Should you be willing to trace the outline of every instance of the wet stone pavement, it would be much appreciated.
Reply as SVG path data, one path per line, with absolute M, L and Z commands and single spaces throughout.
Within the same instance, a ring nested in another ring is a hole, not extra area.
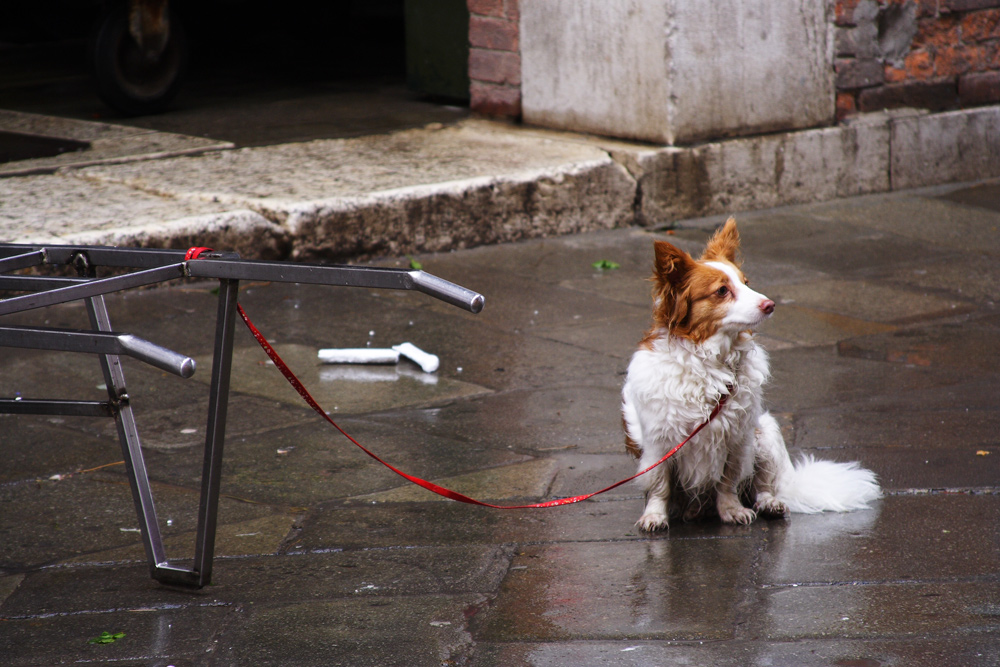
M 878 473 L 887 494 L 871 511 L 793 517 L 744 527 L 676 522 L 667 533 L 647 537 L 632 527 L 643 506 L 638 489 L 629 484 L 587 503 L 555 509 L 502 511 L 459 505 L 413 487 L 362 454 L 304 406 L 244 330 L 238 330 L 213 583 L 198 592 L 164 587 L 150 579 L 122 466 L 120 453 L 111 420 L 0 416 L 0 654 L 4 665 L 106 664 L 183 665 L 995 665 L 1000 663 L 1000 403 L 1000 183 L 775 209 L 740 216 L 748 276 L 779 306 L 759 336 L 773 357 L 769 402 L 794 450 L 836 460 L 858 460 Z M 346 431 L 404 470 L 492 502 L 536 501 L 598 489 L 633 472 L 619 433 L 618 396 L 628 358 L 649 321 L 648 285 L 653 239 L 664 238 L 697 252 L 720 219 L 688 220 L 669 232 L 629 229 L 419 257 L 426 270 L 486 294 L 486 309 L 473 316 L 419 294 L 272 284 L 243 284 L 240 299 L 251 317 Z M 124 365 L 170 557 L 183 560 L 193 553 L 207 393 L 207 363 L 186 382 L 126 359 Z M 108 302 L 113 325 L 205 361 L 211 353 L 215 304 L 212 284 L 194 282 L 113 296 Z M 92 356 L 0 350 L 0 396 L 102 398 L 100 368 Z M 392 346 L 406 340 L 441 356 L 441 370 L 429 376 L 414 366 L 349 368 L 317 365 L 318 347 Z M 69 304 L 3 321 L 85 328 L 84 306 Z M 103 632 L 126 634 L 113 644 L 87 643 Z M 606 258 L 621 268 L 599 271 L 591 265 Z

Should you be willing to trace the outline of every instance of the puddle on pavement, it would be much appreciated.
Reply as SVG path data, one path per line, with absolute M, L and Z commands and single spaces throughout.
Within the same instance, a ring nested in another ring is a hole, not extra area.
M 1000 182 L 978 184 L 974 186 L 953 191 L 938 198 L 958 203 L 987 209 L 1000 212 Z
M 839 342 L 837 346 L 839 356 L 886 362 L 922 367 L 952 367 L 969 369 L 980 369 L 993 372 L 997 371 L 996 352 L 998 340 L 995 330 L 988 326 L 982 326 L 974 322 L 963 324 L 945 324 L 932 329 L 917 331 L 899 331 L 887 336 L 867 336 Z
M 435 480 L 436 483 L 477 499 L 496 500 L 515 498 L 538 498 L 543 496 L 550 485 L 557 469 L 558 463 L 555 459 L 539 459 L 475 472 L 448 478 Z M 443 501 L 448 500 L 415 485 L 406 485 L 387 491 L 353 498 L 351 502 L 402 502 Z
M 318 361 L 316 348 L 296 344 L 279 345 L 273 347 L 321 406 L 331 414 L 358 414 L 406 407 L 430 405 L 487 393 L 488 389 L 477 385 L 423 372 L 406 360 L 395 366 L 325 365 Z M 232 391 L 271 399 L 302 407 L 305 403 L 258 347 L 234 349 L 231 382 Z M 205 372 L 196 374 L 193 379 L 208 383 L 211 378 L 211 357 L 200 357 L 195 360 Z

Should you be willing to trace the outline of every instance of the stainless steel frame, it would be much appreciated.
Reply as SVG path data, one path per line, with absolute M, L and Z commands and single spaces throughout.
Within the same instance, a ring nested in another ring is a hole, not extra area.
M 200 588 L 210 583 L 213 562 L 239 280 L 255 280 L 419 291 L 477 314 L 485 304 L 482 295 L 421 271 L 357 266 L 306 264 L 244 260 L 234 253 L 207 252 L 198 259 L 186 260 L 185 251 L 91 246 L 43 246 L 0 244 L 0 292 L 27 292 L 0 300 L 0 316 L 82 299 L 86 302 L 92 330 L 76 330 L 0 325 L 0 346 L 98 354 L 108 393 L 108 401 L 92 401 L 28 398 L 0 398 L 0 413 L 114 417 L 152 577 L 161 583 Z M 186 379 L 193 375 L 197 366 L 192 358 L 127 333 L 114 333 L 104 301 L 105 294 L 185 277 L 219 279 L 218 306 L 194 563 L 190 569 L 171 563 L 165 553 L 151 487 L 119 357 L 129 356 Z M 52 277 L 38 273 L 47 266 L 75 266 L 79 278 Z M 96 278 L 96 267 L 110 267 L 117 272 L 110 277 Z M 11 276 L 11 272 L 33 269 L 31 273 Z

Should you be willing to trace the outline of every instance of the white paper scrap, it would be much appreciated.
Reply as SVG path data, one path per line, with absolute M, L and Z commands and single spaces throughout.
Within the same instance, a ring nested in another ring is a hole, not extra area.
M 435 355 L 425 352 L 411 343 L 406 342 L 399 345 L 395 345 L 392 349 L 396 351 L 403 356 L 408 358 L 417 364 L 425 373 L 433 373 L 439 368 L 439 358 Z

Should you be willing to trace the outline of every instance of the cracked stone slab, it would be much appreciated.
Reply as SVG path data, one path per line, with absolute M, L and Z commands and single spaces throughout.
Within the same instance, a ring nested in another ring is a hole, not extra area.
M 233 144 L 212 139 L 110 124 L 26 113 L 0 109 L 0 131 L 50 138 L 68 139 L 89 144 L 85 150 L 67 152 L 56 156 L 21 160 L 0 165 L 0 177 L 54 172 L 58 169 L 196 154 L 233 148 Z
M 70 244 L 123 245 L 145 247 L 185 247 L 201 245 L 231 249 L 245 255 L 272 258 L 285 254 L 286 233 L 278 226 L 251 210 L 230 210 L 222 204 L 193 200 L 183 200 L 141 191 L 124 185 L 78 179 L 69 172 L 0 179 L 0 242 L 35 244 Z

